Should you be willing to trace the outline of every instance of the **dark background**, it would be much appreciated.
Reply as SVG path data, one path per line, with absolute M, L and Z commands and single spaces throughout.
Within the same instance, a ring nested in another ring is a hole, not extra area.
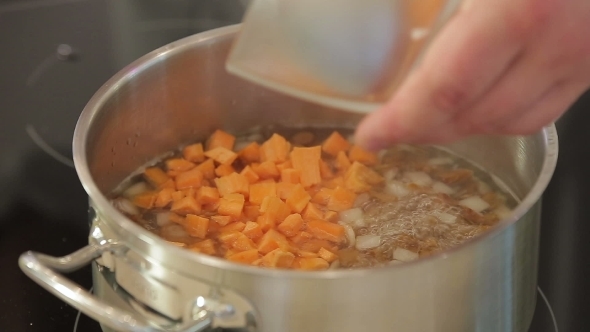
M 71 138 L 79 114 L 90 97 L 105 81 L 122 67 L 145 53 L 174 40 L 202 31 L 239 22 L 243 14 L 245 1 L 235 0 L 0 0 L 0 331 L 73 331 L 77 311 L 52 296 L 23 275 L 17 267 L 18 255 L 30 249 L 54 255 L 67 254 L 87 244 L 87 198 L 71 165 Z M 586 331 L 589 325 L 590 271 L 590 205 L 585 198 L 590 187 L 590 129 L 590 94 L 586 94 L 558 123 L 560 142 L 560 157 L 555 175 L 544 198 L 539 281 L 555 312 L 560 331 Z M 531 332 L 545 332 L 554 331 L 547 308 L 539 302 Z M 86 268 L 69 276 L 84 287 L 91 288 L 90 269 Z M 82 315 L 77 331 L 99 331 L 96 323 Z

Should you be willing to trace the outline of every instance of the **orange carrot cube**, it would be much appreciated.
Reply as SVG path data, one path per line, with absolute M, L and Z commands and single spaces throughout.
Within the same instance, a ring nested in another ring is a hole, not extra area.
M 259 179 L 259 177 L 257 173 L 248 165 L 240 172 L 240 174 L 247 178 L 248 182 L 251 184 L 256 183 Z
M 320 174 L 322 179 L 329 179 L 334 177 L 334 173 L 330 166 L 324 160 L 320 160 Z
M 169 178 L 169 177 L 161 168 L 157 167 L 150 167 L 145 169 L 143 175 L 147 182 L 148 182 L 154 186 L 154 187 L 158 187 L 163 184 L 170 179 Z
M 357 195 L 354 192 L 342 187 L 338 187 L 333 190 L 332 194 L 329 199 L 327 206 L 328 210 L 336 211 L 338 212 L 350 209 L 354 204 Z
M 262 182 L 250 185 L 249 198 L 249 202 L 253 204 L 260 205 L 263 201 L 265 197 L 270 196 L 277 196 L 276 182 L 271 181 Z
M 219 147 L 221 147 L 228 150 L 232 150 L 235 142 L 235 136 L 228 133 L 219 129 L 213 132 L 207 141 L 207 151 L 209 151 Z
M 300 171 L 292 168 L 288 168 L 281 171 L 281 181 L 287 183 L 291 183 L 295 184 L 300 183 Z
M 189 249 L 198 252 L 210 255 L 215 255 L 216 253 L 215 243 L 214 241 L 210 239 L 206 239 L 206 240 L 201 241 L 190 246 Z
M 323 220 L 309 220 L 307 223 L 307 228 L 316 238 L 326 240 L 337 243 L 339 243 L 345 240 L 345 230 L 343 226 Z
M 260 207 L 260 212 L 271 218 L 276 222 L 280 223 L 290 214 L 290 210 L 286 203 L 285 203 L 279 198 L 275 196 L 266 196 L 263 201 Z
M 333 211 L 326 211 L 324 215 L 324 219 L 330 222 L 338 222 L 339 218 L 339 214 L 337 212 Z
M 286 169 L 291 169 L 293 168 L 292 164 L 293 163 L 289 160 L 286 161 L 281 163 L 276 164 L 278 170 L 281 172 Z
M 167 170 L 172 171 L 184 172 L 189 170 L 197 166 L 193 163 L 187 160 L 180 158 L 172 158 L 174 159 L 169 159 L 165 161 L 166 167 Z
M 231 217 L 229 216 L 217 215 L 215 215 L 211 217 L 211 220 L 221 226 L 225 226 L 229 224 L 231 221 Z
M 320 257 L 329 263 L 331 263 L 337 259 L 338 259 L 338 256 L 334 253 L 322 247 L 318 252 L 319 257 Z
M 215 167 L 213 159 L 207 159 L 207 160 L 203 162 L 194 168 L 199 170 L 202 172 L 205 179 L 213 179 L 215 176 Z
M 178 175 L 175 180 L 177 189 L 179 190 L 191 188 L 199 188 L 202 184 L 203 178 L 203 174 L 198 168 L 194 168 L 190 170 L 179 174 Z
M 284 235 L 280 233 L 273 229 L 269 229 L 262 237 L 258 245 L 258 251 L 263 254 L 266 254 L 278 248 L 280 248 L 286 251 L 290 251 L 292 249 L 289 244 L 288 241 Z
M 285 182 L 279 182 L 277 185 L 277 194 L 280 198 L 285 200 L 289 197 L 291 196 L 292 192 L 295 188 L 297 184 Z
M 215 179 L 214 181 L 218 189 L 221 196 L 225 196 L 229 194 L 238 193 L 247 196 L 249 193 L 249 183 L 246 177 L 242 175 L 236 173 L 232 173 L 232 174 Z
M 289 196 L 286 201 L 286 203 L 293 212 L 301 213 L 306 206 L 309 202 L 311 198 L 310 196 L 301 184 L 297 184 L 291 192 Z
M 371 190 L 372 186 L 377 185 L 383 182 L 384 178 L 380 174 L 376 172 L 364 165 L 359 162 L 355 161 L 348 170 L 344 178 L 345 186 L 348 189 L 356 193 L 360 193 L 365 192 Z
M 292 253 L 283 250 L 278 248 L 268 253 L 262 258 L 261 265 L 266 267 L 281 268 L 289 268 L 292 264 L 295 257 Z
M 173 203 L 170 210 L 175 213 L 182 215 L 193 214 L 197 214 L 201 212 L 201 207 L 194 197 L 185 197 L 180 200 Z
M 171 194 L 171 195 L 173 202 L 176 202 L 184 198 L 185 196 L 183 192 L 181 191 L 176 191 Z
M 231 254 L 232 255 L 226 255 L 226 258 L 230 261 L 238 263 L 247 264 L 252 264 L 252 263 L 260 258 L 260 255 L 257 249 L 250 249 L 252 250 L 248 250 Z
M 329 267 L 329 263 L 325 260 L 322 258 L 317 257 L 319 258 L 300 258 L 299 263 L 299 268 L 303 270 L 324 270 L 328 268 Z
M 253 241 L 244 234 L 240 232 L 234 241 L 232 245 L 233 248 L 240 251 L 244 251 L 249 250 L 256 249 L 256 246 Z
M 196 194 L 196 198 L 199 203 L 204 204 L 209 204 L 216 203 L 218 202 L 220 197 L 218 189 L 213 187 L 202 186 L 197 190 Z
M 244 205 L 245 199 L 243 195 L 238 193 L 233 193 L 225 195 L 221 198 L 218 210 L 218 214 L 230 216 L 234 218 L 239 218 L 241 214 Z
M 159 193 L 155 192 L 149 191 L 148 192 L 144 192 L 137 195 L 132 198 L 132 200 L 133 204 L 141 208 L 147 209 L 151 209 L 153 207 Z
M 286 161 L 289 153 L 290 147 L 290 143 L 288 143 L 284 137 L 275 133 L 265 142 L 261 145 L 260 150 L 260 159 L 262 162 L 269 161 L 274 163 L 278 163 Z
M 198 143 L 186 146 L 183 150 L 183 157 L 187 160 L 194 163 L 200 163 L 204 161 L 205 157 L 202 143 Z
M 300 171 L 300 183 L 306 188 L 321 182 L 320 168 L 321 150 L 321 146 L 317 146 L 313 147 L 295 147 L 291 152 L 290 156 L 294 168 Z
M 245 205 L 243 209 L 244 214 L 247 219 L 253 221 L 257 219 L 260 213 L 259 212 L 260 207 L 257 205 Z
M 350 147 L 350 143 L 340 134 L 338 132 L 334 131 L 324 142 L 322 145 L 322 150 L 328 154 L 336 157 L 338 153 L 347 151 Z
M 237 157 L 237 154 L 231 150 L 223 147 L 217 147 L 207 151 L 204 153 L 207 157 L 212 159 L 220 164 L 222 164 L 229 165 L 233 163 Z
M 290 215 L 286 217 L 284 221 L 278 225 L 277 230 L 285 235 L 289 237 L 297 235 L 303 227 L 303 219 L 299 213 L 295 213 Z
M 351 163 L 347 156 L 346 156 L 345 152 L 342 151 L 338 153 L 334 163 L 335 168 L 341 172 L 346 172 L 351 165 Z
M 258 175 L 260 179 L 276 179 L 280 176 L 280 172 L 276 166 L 276 164 L 271 161 L 266 161 L 259 164 L 252 164 L 251 166 L 254 171 Z
M 313 203 L 309 202 L 302 212 L 302 216 L 305 220 L 318 219 L 322 219 L 324 215 L 322 211 Z
M 326 188 L 322 188 L 312 197 L 311 202 L 321 205 L 327 205 L 330 199 L 330 198 L 333 194 L 333 189 Z
M 231 165 L 221 164 L 223 165 L 219 165 L 215 170 L 215 174 L 219 177 L 225 176 L 235 172 L 235 170 Z
M 159 192 L 154 203 L 154 207 L 161 208 L 165 207 L 172 202 L 172 194 L 173 194 L 175 190 L 170 188 L 164 188 L 159 191 Z
M 262 229 L 258 223 L 252 221 L 248 221 L 245 223 L 245 227 L 242 233 L 252 240 L 255 240 L 259 238 L 263 235 Z
M 254 142 L 252 142 L 242 149 L 238 154 L 239 158 L 245 163 L 248 164 L 261 161 L 260 160 L 260 147 L 258 143 Z
M 187 214 L 185 218 L 185 229 L 191 236 L 203 239 L 206 237 L 208 229 L 209 223 L 209 219 L 199 216 L 192 214 Z
M 363 149 L 357 145 L 353 145 L 349 151 L 348 156 L 351 162 L 359 162 L 365 165 L 370 166 L 377 164 L 378 158 L 376 154 L 372 152 L 367 151 Z
M 245 227 L 245 223 L 241 222 L 233 222 L 221 227 L 220 226 L 219 232 L 223 233 L 232 232 L 241 232 L 243 231 Z

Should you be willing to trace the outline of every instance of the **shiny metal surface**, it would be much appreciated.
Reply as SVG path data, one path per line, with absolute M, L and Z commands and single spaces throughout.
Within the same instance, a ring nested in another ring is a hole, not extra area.
M 130 173 L 155 157 L 181 144 L 204 137 L 217 127 L 236 132 L 275 123 L 296 126 L 324 126 L 353 127 L 360 119 L 359 115 L 326 108 L 290 98 L 248 83 L 225 73 L 224 65 L 228 50 L 239 27 L 233 26 L 203 33 L 184 39 L 148 54 L 117 74 L 96 93 L 81 116 L 74 136 L 74 159 L 79 176 L 95 207 L 97 215 L 95 225 L 103 239 L 116 240 L 129 248 L 129 264 L 144 261 L 151 263 L 140 274 L 179 288 L 180 293 L 189 292 L 193 283 L 206 284 L 213 290 L 230 290 L 251 302 L 258 315 L 252 331 L 271 332 L 325 331 L 329 332 L 384 331 L 421 332 L 526 331 L 532 318 L 536 296 L 536 291 L 540 198 L 553 172 L 557 156 L 557 139 L 553 125 L 530 137 L 479 137 L 448 146 L 453 151 L 490 170 L 519 196 L 521 203 L 511 216 L 487 234 L 453 250 L 411 263 L 384 268 L 306 272 L 270 270 L 234 264 L 217 258 L 195 254 L 170 245 L 128 220 L 111 206 L 105 196 Z M 98 273 L 118 273 L 116 260 L 111 266 Z

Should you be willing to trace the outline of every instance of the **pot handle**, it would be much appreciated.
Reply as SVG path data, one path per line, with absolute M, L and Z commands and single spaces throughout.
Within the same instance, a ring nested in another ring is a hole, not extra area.
M 76 270 L 88 264 L 106 252 L 110 252 L 116 255 L 126 252 L 126 247 L 115 242 L 109 242 L 98 245 L 89 245 L 71 254 L 61 257 L 54 257 L 30 251 L 23 253 L 19 259 L 19 266 L 28 277 L 59 298 L 98 322 L 116 330 L 136 332 L 162 332 L 166 331 L 185 332 L 196 332 L 203 331 L 212 324 L 212 311 L 201 312 L 197 319 L 183 326 L 177 326 L 171 329 L 148 325 L 137 320 L 134 315 L 105 303 L 62 275 L 58 272 L 68 273 Z

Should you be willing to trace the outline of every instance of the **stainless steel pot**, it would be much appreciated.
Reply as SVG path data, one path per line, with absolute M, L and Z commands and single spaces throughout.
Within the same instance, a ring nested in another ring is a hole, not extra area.
M 557 157 L 557 137 L 553 125 L 530 137 L 477 137 L 451 145 L 450 149 L 491 171 L 508 185 L 521 200 L 519 207 L 493 231 L 453 250 L 411 263 L 384 268 L 314 272 L 281 271 L 238 265 L 219 259 L 190 252 L 168 244 L 127 219 L 110 205 L 106 195 L 126 177 L 143 164 L 183 143 L 204 137 L 216 127 L 238 132 L 255 127 L 279 123 L 292 126 L 353 126 L 362 118 L 359 114 L 344 113 L 299 101 L 264 89 L 227 74 L 224 68 L 226 56 L 239 26 L 231 26 L 191 36 L 152 52 L 133 63 L 110 80 L 96 93 L 82 113 L 74 137 L 74 159 L 79 176 L 90 198 L 90 245 L 71 255 L 59 258 L 28 252 L 21 256 L 20 266 L 28 276 L 57 296 L 109 328 L 122 331 L 199 331 L 212 327 L 232 328 L 263 332 L 344 332 L 377 331 L 420 332 L 527 331 L 535 306 L 541 195 L 552 175 Z M 58 273 L 76 269 L 93 261 L 95 289 L 93 296 Z

